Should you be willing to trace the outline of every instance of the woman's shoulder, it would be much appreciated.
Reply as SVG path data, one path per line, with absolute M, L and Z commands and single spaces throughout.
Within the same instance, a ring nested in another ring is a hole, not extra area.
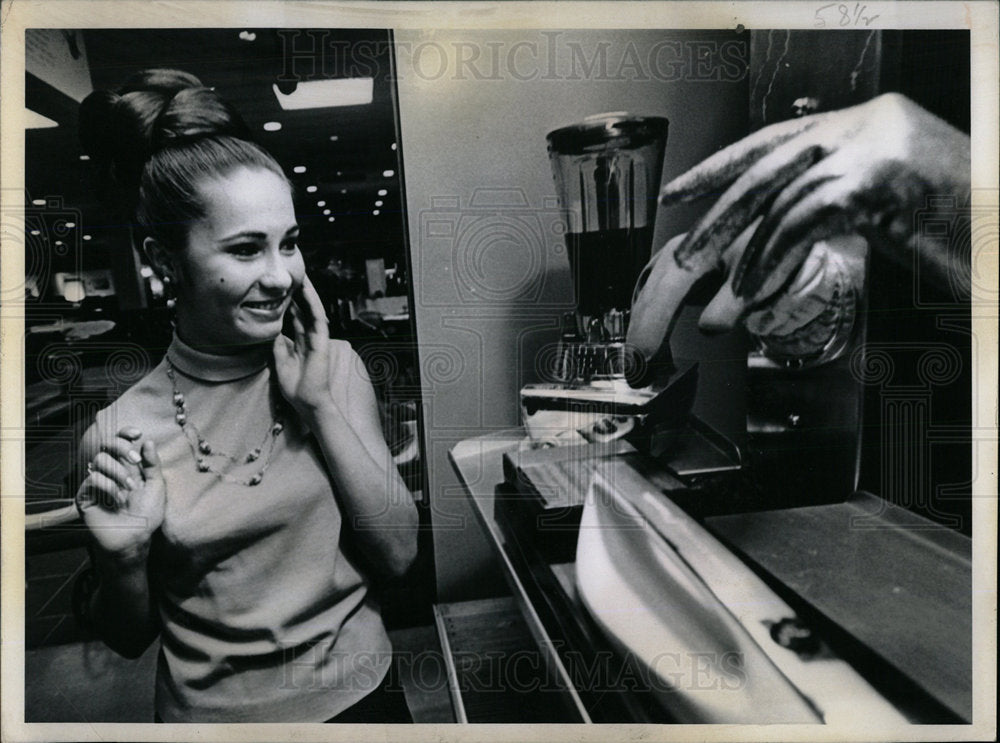
M 170 399 L 171 391 L 164 369 L 165 365 L 161 360 L 153 369 L 127 389 L 109 405 L 96 413 L 96 421 L 100 427 L 107 430 L 117 428 L 120 422 L 128 421 L 128 425 L 139 425 L 154 416 L 158 407 L 157 403 Z

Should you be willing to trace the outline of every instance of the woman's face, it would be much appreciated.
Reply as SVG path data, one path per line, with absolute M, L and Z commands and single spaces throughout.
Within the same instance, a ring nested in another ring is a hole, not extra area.
M 219 178 L 204 181 L 199 189 L 206 215 L 190 226 L 187 246 L 175 256 L 176 318 L 178 333 L 187 344 L 221 353 L 235 351 L 238 346 L 271 340 L 281 333 L 283 317 L 291 302 L 293 293 L 303 284 L 305 272 L 303 259 L 297 245 L 298 228 L 289 187 L 283 179 L 266 169 L 250 169 L 243 167 Z

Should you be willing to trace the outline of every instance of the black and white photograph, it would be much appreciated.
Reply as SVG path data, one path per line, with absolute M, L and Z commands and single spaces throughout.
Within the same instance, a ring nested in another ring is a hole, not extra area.
M 2 720 L 4 741 L 157 740 L 992 740 L 996 738 L 997 294 L 997 2 L 717 3 L 242 3 L 55 2 L 2 3 L 2 234 Z

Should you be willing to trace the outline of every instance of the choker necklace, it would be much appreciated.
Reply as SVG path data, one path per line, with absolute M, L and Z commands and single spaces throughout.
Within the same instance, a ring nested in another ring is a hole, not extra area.
M 204 438 L 193 423 L 189 421 L 185 397 L 178 389 L 173 364 L 167 359 L 166 373 L 171 382 L 175 412 L 175 420 L 187 439 L 199 472 L 211 472 L 225 481 L 241 485 L 256 486 L 261 482 L 268 468 L 277 438 L 285 427 L 279 417 L 275 415 L 260 444 L 243 456 L 234 456 L 215 449 Z M 246 464 L 261 460 L 266 445 L 267 449 L 262 468 L 249 478 L 237 478 L 228 474 L 228 470 L 235 466 Z M 217 468 L 212 462 L 221 459 L 227 460 L 228 464 L 223 464 L 223 468 Z

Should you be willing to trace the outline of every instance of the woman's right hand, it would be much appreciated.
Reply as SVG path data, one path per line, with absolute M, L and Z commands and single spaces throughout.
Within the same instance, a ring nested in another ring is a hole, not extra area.
M 88 464 L 88 475 L 81 484 L 76 496 L 77 506 L 85 523 L 100 547 L 110 554 L 126 559 L 144 558 L 147 553 L 151 537 L 163 522 L 166 502 L 166 488 L 154 442 L 150 440 L 142 441 L 142 432 L 133 427 L 124 427 L 112 440 L 101 442 L 100 450 Z

